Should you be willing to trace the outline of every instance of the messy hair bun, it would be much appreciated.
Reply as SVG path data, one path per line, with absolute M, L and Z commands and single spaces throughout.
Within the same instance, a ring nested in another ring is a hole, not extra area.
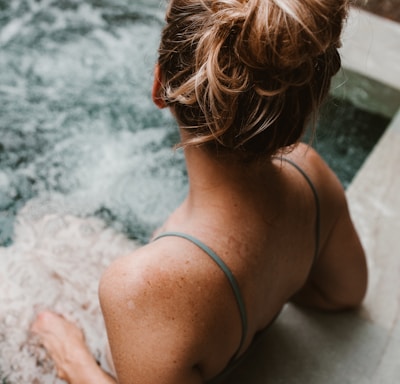
M 329 90 L 331 77 L 340 69 L 340 58 L 338 52 L 342 27 L 347 11 L 347 0 L 170 0 L 159 50 L 159 63 L 163 88 L 161 97 L 173 110 L 179 124 L 190 133 L 182 146 L 205 144 L 252 157 L 272 154 L 280 148 L 296 143 L 302 135 L 307 122 Z

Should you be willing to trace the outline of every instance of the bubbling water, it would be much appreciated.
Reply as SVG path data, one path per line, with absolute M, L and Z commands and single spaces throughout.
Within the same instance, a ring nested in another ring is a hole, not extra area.
M 0 2 L 0 195 L 0 260 L 0 381 L 6 377 L 10 383 L 27 382 L 53 383 L 57 381 L 51 364 L 38 343 L 28 337 L 29 325 L 37 312 L 45 308 L 50 308 L 77 322 L 83 329 L 92 352 L 104 362 L 105 332 L 97 299 L 97 284 L 102 271 L 116 256 L 125 254 L 147 240 L 153 231 L 182 200 L 187 189 L 186 176 L 182 154 L 173 152 L 170 147 L 177 139 L 176 127 L 169 114 L 156 110 L 150 96 L 156 51 L 164 13 L 158 1 L 87 1 L 13 0 Z
M 3 53 L 0 57 L 0 93 L 2 97 L 0 130 L 2 134 L 0 148 L 0 201 L 2 230 L 0 240 L 4 244 L 11 243 L 14 218 L 22 206 L 33 197 L 59 192 L 75 201 L 73 213 L 79 215 L 99 215 L 105 218 L 113 218 L 113 223 L 140 241 L 145 241 L 152 231 L 181 200 L 186 189 L 182 154 L 175 154 L 169 149 L 176 128 L 169 115 L 156 110 L 150 97 L 154 62 L 164 13 L 159 1 L 119 1 L 117 5 L 110 1 L 38 1 L 18 0 L 0 5 L 0 44 Z
M 153 106 L 150 93 L 157 48 L 165 10 L 160 0 L 0 0 L 0 315 L 0 382 L 6 376 L 14 383 L 55 383 L 54 371 L 40 348 L 27 337 L 28 324 L 40 309 L 51 308 L 78 322 L 83 327 L 91 349 L 99 359 L 103 359 L 102 339 L 105 335 L 97 300 L 97 282 L 104 268 L 117 256 L 128 252 L 148 240 L 154 230 L 183 199 L 187 190 L 187 178 L 182 153 L 170 150 L 178 139 L 176 125 L 168 112 L 158 110 Z M 372 125 L 362 127 L 369 137 L 374 132 L 373 141 L 364 146 L 359 124 L 366 114 L 358 113 L 351 115 L 347 105 L 341 112 L 326 110 L 323 130 L 316 143 L 345 183 L 349 181 L 381 133 L 386 122 L 375 119 Z M 355 148 L 354 140 L 363 144 Z M 333 129 L 329 124 L 337 120 Z

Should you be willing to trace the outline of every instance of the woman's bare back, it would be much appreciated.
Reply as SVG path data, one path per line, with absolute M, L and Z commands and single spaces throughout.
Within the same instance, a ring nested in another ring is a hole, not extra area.
M 248 169 L 244 182 L 253 177 L 252 184 L 238 183 L 234 187 L 227 169 L 222 176 L 223 181 L 220 185 L 215 178 L 220 170 L 219 166 L 210 167 L 195 161 L 192 169 L 191 163 L 197 155 L 188 160 L 188 169 L 204 175 L 204 180 L 214 180 L 211 184 L 200 183 L 201 174 L 188 198 L 167 221 L 158 233 L 171 231 L 185 233 L 199 240 L 214 251 L 230 269 L 237 280 L 244 303 L 248 325 L 246 337 L 240 354 L 249 348 L 255 335 L 270 324 L 285 303 L 295 295 L 302 296 L 301 288 L 309 282 L 311 269 L 316 270 L 329 241 L 332 230 L 345 205 L 344 192 L 336 178 L 317 154 L 305 145 L 300 145 L 289 155 L 309 176 L 318 194 L 318 209 L 315 196 L 306 178 L 291 164 L 278 158 L 268 165 L 265 174 L 258 170 L 254 176 Z M 180 338 L 176 342 L 178 349 L 193 349 L 192 363 L 206 379 L 213 377 L 225 367 L 236 353 L 243 333 L 241 316 L 234 293 L 224 272 L 202 249 L 186 239 L 174 236 L 167 236 L 152 242 L 141 250 L 139 255 L 129 255 L 113 274 L 121 276 L 121 268 L 141 270 L 140 280 L 148 278 L 148 285 L 167 279 L 174 294 L 174 307 L 170 314 L 174 319 L 176 329 L 186 328 L 188 339 Z M 161 298 L 153 291 L 152 305 L 170 309 L 171 302 L 165 301 L 164 295 L 167 289 L 163 287 Z M 351 303 L 330 301 L 329 295 L 324 295 L 324 304 L 333 309 L 355 304 Z M 176 283 L 183 298 L 176 301 Z M 109 320 L 107 305 L 104 305 L 105 319 Z M 108 286 L 108 277 L 103 280 L 103 285 Z M 342 287 L 328 287 L 333 292 Z M 137 290 L 136 283 L 131 281 L 133 290 Z M 345 244 L 340 253 L 346 254 Z M 188 329 L 187 324 L 192 324 L 194 329 Z M 185 360 L 191 354 L 185 353 Z M 316 217 L 319 209 L 320 220 Z M 142 286 L 138 291 L 143 295 Z M 361 246 L 356 256 L 362 252 Z M 317 287 L 317 292 L 325 287 Z

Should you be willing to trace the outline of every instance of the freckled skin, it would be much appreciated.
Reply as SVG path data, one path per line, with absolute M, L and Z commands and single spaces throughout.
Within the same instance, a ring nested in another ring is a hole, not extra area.
M 320 245 L 317 259 L 312 269 L 315 246 L 315 200 L 304 178 L 289 164 L 276 160 L 260 165 L 241 167 L 230 162 L 218 161 L 200 149 L 190 149 L 185 152 L 190 183 L 189 196 L 166 221 L 160 232 L 172 230 L 188 233 L 202 240 L 222 258 L 237 278 L 245 302 L 249 325 L 249 331 L 241 353 L 248 348 L 255 333 L 267 326 L 287 301 L 292 300 L 305 305 L 327 310 L 338 310 L 357 306 L 365 294 L 367 279 L 365 256 L 350 218 L 343 189 L 335 176 L 315 151 L 300 143 L 289 155 L 311 178 L 319 195 L 321 212 Z M 32 331 L 39 335 L 55 362 L 60 376 L 70 383 L 86 383 L 197 384 L 205 382 L 222 371 L 238 347 L 241 336 L 241 320 L 233 294 L 224 274 L 203 251 L 184 239 L 168 237 L 157 240 L 114 262 L 107 270 L 101 280 L 99 292 L 116 374 L 114 379 L 103 372 L 89 353 L 82 334 L 75 326 L 59 316 L 46 312 L 38 317 L 32 327 Z

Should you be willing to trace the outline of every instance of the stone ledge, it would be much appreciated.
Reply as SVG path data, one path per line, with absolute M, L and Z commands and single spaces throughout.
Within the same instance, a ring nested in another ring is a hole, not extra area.
M 341 52 L 344 67 L 360 73 L 390 86 L 400 89 L 400 24 L 383 18 L 357 8 L 352 8 L 349 17 L 343 37 L 343 45 Z

